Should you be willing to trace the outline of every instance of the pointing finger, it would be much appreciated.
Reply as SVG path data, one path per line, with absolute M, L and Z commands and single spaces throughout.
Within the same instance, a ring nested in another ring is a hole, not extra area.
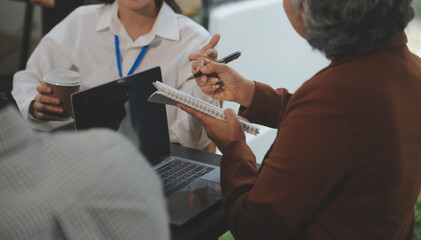
M 220 35 L 219 34 L 215 34 L 211 39 L 208 44 L 205 45 L 200 52 L 201 54 L 205 55 L 208 49 L 212 49 L 215 48 L 215 47 L 218 43 L 220 39 Z

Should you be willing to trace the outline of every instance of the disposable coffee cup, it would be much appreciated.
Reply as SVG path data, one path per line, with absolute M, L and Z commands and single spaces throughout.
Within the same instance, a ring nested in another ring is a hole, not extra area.
M 60 99 L 60 105 L 64 111 L 59 117 L 65 119 L 72 117 L 71 95 L 79 90 L 82 82 L 80 75 L 76 72 L 69 70 L 49 70 L 44 76 L 43 80 L 46 86 L 50 87 L 52 90 L 51 96 L 55 97 Z

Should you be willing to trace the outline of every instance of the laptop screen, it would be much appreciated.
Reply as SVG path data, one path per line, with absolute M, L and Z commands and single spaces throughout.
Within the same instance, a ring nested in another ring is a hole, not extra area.
M 76 129 L 80 130 L 92 128 L 109 128 L 121 132 L 133 141 L 153 166 L 170 154 L 170 145 L 165 105 L 147 102 L 148 97 L 156 90 L 151 83 L 157 81 L 162 81 L 161 71 L 159 66 L 151 69 L 86 90 L 78 92 L 72 95 L 73 112 L 75 121 Z

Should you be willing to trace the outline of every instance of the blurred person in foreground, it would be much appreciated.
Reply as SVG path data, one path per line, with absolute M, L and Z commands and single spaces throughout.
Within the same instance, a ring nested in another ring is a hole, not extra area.
M 144 158 L 129 141 L 108 130 L 94 130 L 77 133 L 59 133 L 52 135 L 32 131 L 15 108 L 0 102 L 0 239 L 45 239 L 170 239 L 169 223 L 165 200 L 160 180 Z
M 216 99 L 236 102 L 242 105 L 238 113 L 252 122 L 279 129 L 277 135 L 258 172 L 255 157 L 246 143 L 244 133 L 233 111 L 225 110 L 227 121 L 220 121 L 182 105 L 180 107 L 194 116 L 203 124 L 208 135 L 224 154 L 221 163 L 221 175 L 224 209 L 231 230 L 236 239 L 405 239 L 412 239 L 414 227 L 414 207 L 421 185 L 421 60 L 407 49 L 404 28 L 414 15 L 410 0 L 283 0 L 284 9 L 293 27 L 314 48 L 324 53 L 333 62 L 306 82 L 293 94 L 282 88 L 275 90 L 264 84 L 247 80 L 228 66 L 207 60 L 199 54 L 190 55 L 193 69 L 202 71 L 206 75 L 195 80 L 204 92 Z

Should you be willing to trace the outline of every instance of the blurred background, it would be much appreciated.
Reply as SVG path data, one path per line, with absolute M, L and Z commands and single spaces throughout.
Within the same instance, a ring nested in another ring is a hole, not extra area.
M 282 8 L 282 0 L 176 0 L 183 9 L 183 13 L 208 29 L 211 34 L 220 33 L 222 37 L 217 48 L 221 57 L 237 50 L 241 51 L 242 55 L 239 60 L 229 63 L 232 67 L 249 79 L 256 80 L 267 83 L 275 88 L 284 87 L 293 92 L 305 81 L 329 63 L 319 52 L 311 49 L 306 42 L 297 35 L 290 25 Z M 27 0 L 0 0 L 0 99 L 7 99 L 11 100 L 10 91 L 12 87 L 12 77 L 15 72 L 25 67 L 26 60 L 38 43 L 44 32 L 42 12 L 46 9 L 32 4 Z M 406 30 L 408 38 L 408 46 L 413 53 L 421 56 L 421 0 L 414 0 L 413 5 L 416 12 L 416 18 L 411 21 Z M 276 131 L 265 127 L 261 127 L 261 133 L 257 137 L 247 134 L 247 141 L 260 162 L 275 136 Z M 415 239 L 421 239 L 421 198 L 416 207 L 416 214 Z M 232 108 L 237 109 L 238 105 L 230 103 L 224 103 L 224 108 Z

